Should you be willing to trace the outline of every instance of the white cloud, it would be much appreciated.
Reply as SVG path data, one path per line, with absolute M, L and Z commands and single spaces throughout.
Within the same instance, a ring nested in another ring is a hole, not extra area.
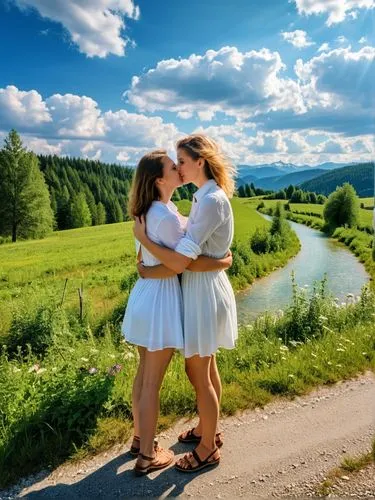
M 358 41 L 359 44 L 365 44 L 367 42 L 367 38 L 363 36 L 364 37 L 361 37 Z
M 124 56 L 126 46 L 129 40 L 122 37 L 122 32 L 125 28 L 124 17 L 138 20 L 140 15 L 139 7 L 134 4 L 133 0 L 17 0 L 13 0 L 21 9 L 29 7 L 34 8 L 39 12 L 41 16 L 62 24 L 69 33 L 72 40 L 78 47 L 80 51 L 90 57 L 97 56 L 102 58 L 110 54 Z
M 281 32 L 281 34 L 284 40 L 292 44 L 294 47 L 299 48 L 304 48 L 315 44 L 316 43 L 309 40 L 306 32 L 301 30 L 296 30 L 292 32 Z
M 12 85 L 0 89 L 0 124 L 3 128 L 20 127 L 24 127 L 28 128 L 48 122 L 52 120 L 46 104 L 43 100 L 41 95 L 36 90 L 22 91 Z
M 97 102 L 89 97 L 70 94 L 60 95 L 62 94 L 55 94 L 46 100 L 53 120 L 53 126 L 58 136 L 65 137 L 103 137 L 105 134 L 105 125 L 99 108 Z
M 311 92 L 309 97 L 316 98 L 322 104 L 321 98 L 325 96 L 324 102 L 336 109 L 344 109 L 348 114 L 356 109 L 360 113 L 367 113 L 375 104 L 375 96 L 373 90 L 373 84 L 375 76 L 375 47 L 364 47 L 357 52 L 351 52 L 351 48 L 336 49 L 312 58 L 307 64 L 298 59 L 295 67 L 297 75 L 302 81 L 307 82 Z M 314 105 L 313 101 L 310 106 Z
M 318 52 L 325 52 L 330 50 L 330 48 L 329 44 L 325 42 L 326 43 L 324 43 L 319 47 Z
M 63 143 L 49 143 L 46 139 L 42 138 L 31 137 L 25 136 L 23 140 L 24 145 L 35 153 L 37 154 L 52 155 L 61 155 L 63 148 Z
M 344 21 L 348 15 L 354 18 L 357 16 L 356 9 L 371 9 L 375 8 L 375 0 L 293 0 L 295 3 L 299 14 L 311 15 L 314 14 L 327 14 L 328 16 L 326 23 L 329 26 Z
M 278 52 L 272 52 L 267 49 L 242 53 L 235 47 L 224 47 L 217 51 L 209 50 L 202 56 L 193 54 L 188 59 L 173 59 L 160 61 L 155 68 L 140 76 L 133 77 L 131 87 L 125 94 L 129 102 L 142 112 L 150 112 L 166 110 L 178 113 L 179 117 L 190 116 L 193 111 L 202 119 L 210 119 L 219 111 L 238 118 L 247 118 L 270 110 L 289 109 L 299 113 L 304 111 L 297 83 L 288 78 L 282 79 L 279 75 L 285 68 Z

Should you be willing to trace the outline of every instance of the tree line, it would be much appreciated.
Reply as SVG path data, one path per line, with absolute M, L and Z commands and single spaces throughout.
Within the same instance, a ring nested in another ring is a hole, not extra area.
M 61 230 L 130 220 L 127 211 L 127 204 L 134 171 L 133 167 L 108 164 L 93 160 L 52 155 L 36 155 L 24 147 L 18 133 L 13 129 L 5 139 L 4 146 L 0 151 L 0 237 L 13 240 L 44 237 L 53 230 Z M 173 200 L 191 199 L 195 188 L 191 185 L 179 187 L 174 194 Z

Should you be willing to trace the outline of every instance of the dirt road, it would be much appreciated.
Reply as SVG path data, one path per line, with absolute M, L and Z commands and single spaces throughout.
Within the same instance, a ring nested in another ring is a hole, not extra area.
M 253 499 L 275 497 L 305 497 L 313 495 L 314 486 L 323 479 L 327 471 L 340 464 L 343 457 L 368 451 L 375 432 L 375 377 L 371 372 L 357 378 L 328 387 L 320 388 L 306 396 L 290 401 L 283 400 L 275 401 L 261 410 L 247 411 L 236 417 L 228 418 L 222 421 L 225 442 L 220 466 L 199 475 L 182 474 L 172 468 L 141 478 L 134 478 L 132 470 L 135 461 L 127 452 L 127 447 L 117 447 L 92 459 L 76 464 L 65 465 L 52 472 L 26 479 L 11 490 L 0 492 L 0 498 L 13 498 L 17 495 L 33 499 L 102 499 L 157 496 L 163 498 L 176 495 L 209 498 L 236 498 L 241 496 Z M 179 422 L 176 426 L 160 437 L 160 445 L 173 448 L 177 456 L 190 449 L 176 442 L 177 433 L 195 422 Z M 375 477 L 365 477 L 356 493 L 361 498 L 375 498 Z

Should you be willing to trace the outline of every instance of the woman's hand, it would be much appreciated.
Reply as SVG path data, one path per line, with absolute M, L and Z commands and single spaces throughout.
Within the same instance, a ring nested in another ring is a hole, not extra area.
M 145 217 L 143 216 L 139 216 L 141 217 L 136 217 L 135 220 L 133 228 L 133 232 L 136 239 L 141 243 L 143 243 L 147 238 Z

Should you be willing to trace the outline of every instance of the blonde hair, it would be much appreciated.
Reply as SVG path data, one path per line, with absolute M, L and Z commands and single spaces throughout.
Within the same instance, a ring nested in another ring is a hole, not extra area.
M 236 169 L 227 157 L 221 150 L 218 144 L 212 139 L 202 134 L 194 134 L 182 139 L 178 141 L 176 147 L 178 148 L 184 149 L 189 156 L 195 160 L 201 158 L 205 160 L 205 174 L 210 179 L 214 179 L 218 186 L 222 188 L 228 197 L 232 197 L 235 189 L 235 181 Z
M 167 156 L 167 152 L 164 150 L 155 150 L 143 156 L 139 162 L 132 182 L 128 205 L 128 212 L 133 218 L 145 215 L 151 206 L 152 202 L 160 199 L 160 193 L 156 184 L 156 180 L 163 177 L 163 165 L 162 160 Z

